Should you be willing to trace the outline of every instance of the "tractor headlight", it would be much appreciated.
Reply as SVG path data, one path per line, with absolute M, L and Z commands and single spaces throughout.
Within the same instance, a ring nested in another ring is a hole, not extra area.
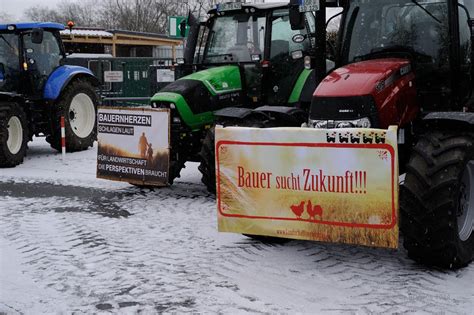
M 308 128 L 324 129 L 328 129 L 333 128 L 332 124 L 332 120 L 331 122 L 327 120 L 312 120 L 310 119 L 307 125 Z
M 153 108 L 166 109 L 172 109 L 172 110 L 176 108 L 174 103 L 162 102 L 152 102 L 152 106 Z
M 371 126 L 371 122 L 369 118 L 365 117 L 357 120 L 356 119 L 357 125 L 357 127 L 364 128 L 370 128 Z
M 314 128 L 321 129 L 322 129 L 328 128 L 328 121 L 324 120 L 326 121 L 320 121 L 314 122 Z
M 352 122 L 346 121 L 342 122 L 341 122 L 337 124 L 336 128 L 353 128 L 355 127 Z

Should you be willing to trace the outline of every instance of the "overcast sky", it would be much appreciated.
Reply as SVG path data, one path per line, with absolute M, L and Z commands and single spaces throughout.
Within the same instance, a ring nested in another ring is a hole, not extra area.
M 12 17 L 17 20 L 24 20 L 23 14 L 26 9 L 30 7 L 40 5 L 44 5 L 52 8 L 63 0 L 0 0 L 0 12 L 5 12 Z M 286 2 L 288 1 L 282 0 L 267 0 L 264 2 Z M 229 0 L 224 0 L 221 2 L 225 2 Z M 81 1 L 79 0 L 73 0 L 76 1 Z
M 9 15 L 18 20 L 23 20 L 23 13 L 27 8 L 38 5 L 45 5 L 51 7 L 53 7 L 62 0 L 0 0 L 0 11 L 5 12 Z

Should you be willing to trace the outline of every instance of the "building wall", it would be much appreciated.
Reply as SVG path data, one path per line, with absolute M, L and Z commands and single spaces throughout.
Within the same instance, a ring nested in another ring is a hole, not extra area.
M 153 57 L 156 58 L 172 58 L 172 51 L 173 51 L 171 46 L 157 46 L 153 47 Z M 182 45 L 180 46 L 176 46 L 176 58 L 182 58 L 183 56 L 183 51 L 184 49 Z
M 172 58 L 172 46 L 131 46 L 117 45 L 116 49 L 117 57 L 142 57 L 165 58 Z M 112 54 L 112 45 L 90 44 L 68 43 L 64 43 L 65 48 L 66 52 L 81 53 L 86 53 L 101 54 L 105 53 Z M 183 46 L 176 46 L 176 58 L 183 58 Z
M 71 53 L 82 53 L 99 54 L 108 53 L 105 48 L 105 45 L 99 44 L 82 44 L 66 42 L 64 44 L 65 50 L 66 52 Z

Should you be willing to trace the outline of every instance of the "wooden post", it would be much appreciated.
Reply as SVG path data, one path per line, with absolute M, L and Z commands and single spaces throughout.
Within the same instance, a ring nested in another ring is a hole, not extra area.
M 174 43 L 172 46 L 172 58 L 175 62 L 176 58 L 176 46 Z
M 116 57 L 116 36 L 114 33 L 112 41 L 112 56 L 115 57 Z

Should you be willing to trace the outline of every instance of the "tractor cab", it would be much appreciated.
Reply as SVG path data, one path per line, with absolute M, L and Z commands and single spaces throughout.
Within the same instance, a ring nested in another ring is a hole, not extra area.
M 471 106 L 472 86 L 472 69 L 471 16 L 474 12 L 473 1 L 426 0 L 422 1 L 406 0 L 353 0 L 346 1 L 339 35 L 337 64 L 340 68 L 331 73 L 319 86 L 314 95 L 310 113 L 310 125 L 317 127 L 387 127 L 392 123 L 403 127 L 415 120 L 419 112 L 458 110 Z
M 470 76 L 471 60 L 471 40 L 470 17 L 473 12 L 473 1 L 453 1 L 408 1 L 398 0 L 396 1 L 351 1 L 346 16 L 341 45 L 342 49 L 341 60 L 343 64 L 379 58 L 405 58 L 409 60 L 416 75 L 416 82 L 420 103 L 430 103 L 433 109 L 448 106 L 452 108 L 460 105 L 471 92 Z
M 0 25 L 0 91 L 7 92 L 15 92 L 21 94 L 27 95 L 33 98 L 41 98 L 44 87 L 49 76 L 55 69 L 61 65 L 62 61 L 65 56 L 59 33 L 60 30 L 65 29 L 63 25 L 55 23 L 18 23 L 20 24 Z
M 289 7 L 287 3 L 256 4 L 248 4 L 236 2 L 219 4 L 213 10 L 209 11 L 209 18 L 206 22 L 198 23 L 192 18 L 188 18 L 188 23 L 198 31 L 190 32 L 184 55 L 184 61 L 188 70 L 187 74 L 198 71 L 229 65 L 238 66 L 242 83 L 242 92 L 241 104 L 263 104 L 282 105 L 287 103 L 293 87 L 304 67 L 303 54 L 309 54 L 311 47 L 311 40 L 297 41 L 291 40 L 296 36 L 306 36 L 314 31 L 314 17 L 308 12 L 304 18 L 306 22 L 304 28 L 292 31 L 289 15 Z

